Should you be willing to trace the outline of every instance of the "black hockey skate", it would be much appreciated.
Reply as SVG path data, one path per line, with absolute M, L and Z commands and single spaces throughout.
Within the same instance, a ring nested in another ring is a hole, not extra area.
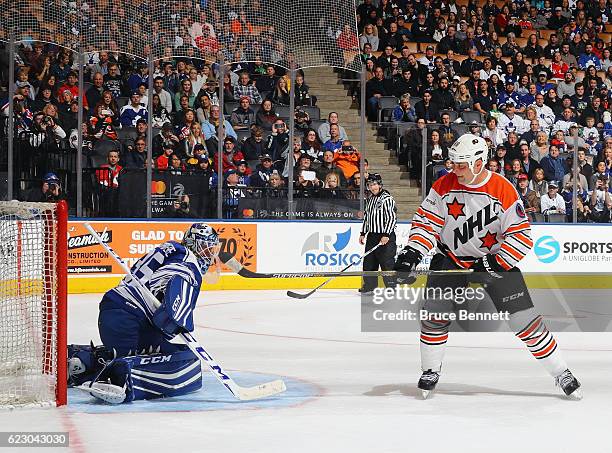
M 440 376 L 439 372 L 435 372 L 430 369 L 423 372 L 420 378 L 417 386 L 422 392 L 423 399 L 427 399 L 431 392 L 433 392 L 438 382 Z
M 358 289 L 358 292 L 363 296 L 370 296 L 374 294 L 374 288 L 368 288 L 362 287 Z
M 555 384 L 560 387 L 569 398 L 575 400 L 582 400 L 582 393 L 580 389 L 581 384 L 574 376 L 569 369 L 567 369 L 555 378 Z

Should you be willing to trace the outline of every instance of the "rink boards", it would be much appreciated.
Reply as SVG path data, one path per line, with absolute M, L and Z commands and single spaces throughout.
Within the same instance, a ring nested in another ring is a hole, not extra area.
M 223 250 L 232 254 L 250 271 L 263 273 L 336 272 L 354 262 L 353 271 L 361 268 L 360 255 L 364 252 L 358 241 L 361 222 L 262 221 L 258 222 L 234 222 L 212 222 L 220 233 Z M 612 239 L 610 226 L 600 225 L 544 224 L 532 226 L 533 251 L 519 264 L 531 288 L 612 288 Z M 70 221 L 69 226 L 68 254 L 69 289 L 71 293 L 105 292 L 121 279 L 121 270 L 87 232 L 80 221 Z M 179 241 L 190 222 L 157 221 L 118 221 L 90 222 L 116 252 L 130 264 L 160 243 L 170 240 Z M 322 282 L 322 278 L 298 278 L 286 279 L 242 278 L 224 267 L 219 283 L 204 286 L 209 289 L 281 289 L 311 288 Z M 343 289 L 358 288 L 361 282 L 358 277 L 335 278 L 327 287 Z M 408 222 L 397 226 L 398 249 L 406 243 L 410 226 Z M 426 269 L 430 260 L 428 256 L 421 265 Z

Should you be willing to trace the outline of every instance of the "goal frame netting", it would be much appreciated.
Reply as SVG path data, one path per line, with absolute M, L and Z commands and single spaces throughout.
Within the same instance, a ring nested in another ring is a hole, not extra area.
M 60 406 L 67 404 L 67 229 L 68 206 L 65 201 L 54 203 L 38 203 L 11 201 L 0 201 L 0 256 L 2 260 L 0 267 L 0 358 L 0 409 L 27 407 Z

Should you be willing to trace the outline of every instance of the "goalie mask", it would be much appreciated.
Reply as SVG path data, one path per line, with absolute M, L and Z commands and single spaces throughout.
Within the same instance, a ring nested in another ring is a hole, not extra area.
M 448 154 L 450 160 L 454 163 L 467 163 L 474 176 L 474 178 L 468 184 L 472 183 L 484 168 L 484 165 L 479 173 L 475 173 L 475 165 L 478 160 L 482 160 L 484 164 L 487 158 L 488 152 L 488 146 L 485 140 L 481 137 L 471 134 L 464 134 L 456 140 L 449 150 Z
M 220 245 L 218 233 L 209 225 L 205 223 L 194 223 L 186 232 L 182 242 L 184 246 L 195 254 L 199 261 L 200 261 L 207 266 L 211 265 L 217 256 L 220 250 Z

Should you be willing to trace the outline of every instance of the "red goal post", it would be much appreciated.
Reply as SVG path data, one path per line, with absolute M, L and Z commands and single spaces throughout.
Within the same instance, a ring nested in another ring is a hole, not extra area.
M 67 205 L 65 201 L 54 203 L 4 202 L 0 203 L 0 408 L 30 406 L 63 405 L 67 404 L 67 357 Z

